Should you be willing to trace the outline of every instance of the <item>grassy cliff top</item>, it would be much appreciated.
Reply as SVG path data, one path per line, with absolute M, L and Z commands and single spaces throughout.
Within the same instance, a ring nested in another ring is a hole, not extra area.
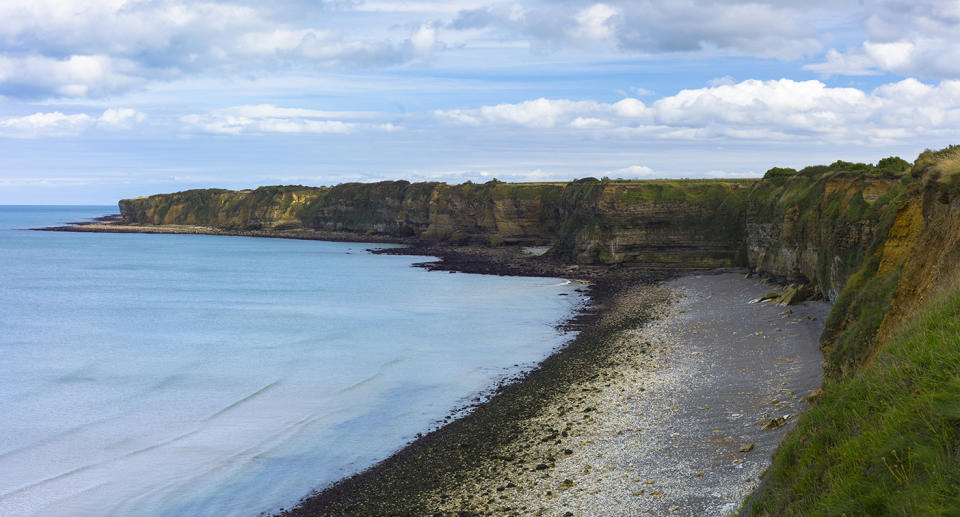
M 261 186 L 254 189 L 243 189 L 235 190 L 216 188 L 191 189 L 169 193 L 156 194 L 127 198 L 131 200 L 140 200 L 161 196 L 194 194 L 199 193 L 220 194 L 237 193 L 242 194 L 265 193 L 308 192 L 323 193 L 336 189 L 353 189 L 363 187 L 388 187 L 401 188 L 409 186 L 420 187 L 424 186 L 456 188 L 488 186 L 499 186 L 503 188 L 535 189 L 545 187 L 563 187 L 572 185 L 594 183 L 617 186 L 664 186 L 679 187 L 713 185 L 737 185 L 750 186 L 758 182 L 761 178 L 732 178 L 652 179 L 608 179 L 584 178 L 570 181 L 524 182 L 504 182 L 494 179 L 484 183 L 465 182 L 458 184 L 448 184 L 444 182 L 418 182 L 414 183 L 404 180 L 390 180 L 365 183 L 351 182 L 328 186 L 282 185 Z

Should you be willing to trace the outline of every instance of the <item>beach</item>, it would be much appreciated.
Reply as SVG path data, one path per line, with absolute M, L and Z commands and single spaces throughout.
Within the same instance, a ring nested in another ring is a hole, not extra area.
M 549 358 L 520 382 L 505 387 L 469 415 L 423 437 L 378 466 L 333 485 L 284 515 L 412 514 L 417 515 L 734 515 L 757 484 L 776 446 L 808 404 L 802 399 L 820 386 L 822 379 L 818 338 L 830 306 L 823 302 L 806 302 L 788 308 L 754 300 L 774 290 L 759 279 L 728 271 L 711 274 L 688 274 L 659 284 L 609 279 L 594 285 L 595 316 L 568 347 Z

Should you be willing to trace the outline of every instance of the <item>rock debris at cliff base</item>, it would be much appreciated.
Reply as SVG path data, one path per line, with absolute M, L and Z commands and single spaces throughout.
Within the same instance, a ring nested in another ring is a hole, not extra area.
M 821 381 L 820 356 L 816 343 L 828 305 L 821 302 L 799 304 L 789 315 L 774 305 L 747 303 L 766 289 L 757 281 L 732 273 L 720 275 L 690 276 L 667 282 L 663 288 L 635 288 L 626 297 L 650 297 L 658 289 L 667 289 L 670 302 L 661 305 L 654 323 L 618 332 L 608 364 L 596 378 L 570 386 L 565 395 L 545 405 L 535 417 L 523 423 L 523 430 L 515 442 L 478 468 L 464 474 L 463 481 L 452 490 L 436 490 L 426 496 L 442 515 L 461 511 L 513 515 L 655 515 L 724 516 L 735 511 L 754 488 L 776 445 L 806 405 L 798 399 L 818 387 Z M 782 425 L 767 429 L 756 423 L 764 419 L 783 421 Z

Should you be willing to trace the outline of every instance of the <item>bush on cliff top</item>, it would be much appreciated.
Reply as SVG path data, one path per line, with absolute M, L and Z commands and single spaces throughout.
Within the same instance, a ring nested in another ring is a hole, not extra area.
M 955 289 L 941 302 L 929 305 L 919 313 L 899 336 L 890 342 L 862 373 L 825 386 L 825 394 L 781 444 L 763 487 L 755 494 L 750 516 L 853 515 L 960 515 L 960 346 L 960 289 Z
M 863 163 L 855 163 L 838 160 L 829 165 L 820 165 L 808 166 L 798 171 L 791 168 L 774 167 L 765 172 L 764 179 L 769 179 L 781 177 L 804 176 L 819 176 L 829 172 L 876 177 L 881 177 L 901 175 L 911 168 L 912 164 L 895 155 L 880 160 L 874 165 Z

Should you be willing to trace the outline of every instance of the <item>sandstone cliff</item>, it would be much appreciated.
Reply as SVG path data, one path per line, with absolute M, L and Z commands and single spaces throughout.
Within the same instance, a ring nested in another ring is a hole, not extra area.
M 745 240 L 747 262 L 750 267 L 792 282 L 811 283 L 827 299 L 835 299 L 852 273 L 856 271 L 877 240 L 885 231 L 891 205 L 904 190 L 901 180 L 902 175 L 892 171 L 849 171 L 850 164 L 841 163 L 830 167 L 827 171 L 807 170 L 787 175 L 770 174 L 755 187 L 748 201 Z
M 483 184 L 408 183 L 404 181 L 344 184 L 333 187 L 278 186 L 239 191 L 208 189 L 122 200 L 119 204 L 124 221 L 130 224 L 199 225 L 238 230 L 280 230 L 298 228 L 378 234 L 440 242 L 459 243 L 552 245 L 555 253 L 582 263 L 650 262 L 718 266 L 734 264 L 742 239 L 744 204 L 754 180 L 603 181 L 589 179 L 566 183 L 510 184 L 494 181 Z
M 873 239 L 864 250 L 860 263 L 847 264 L 848 269 L 856 268 L 839 293 L 821 340 L 828 380 L 812 406 L 782 443 L 760 489 L 744 515 L 956 515 L 960 509 L 960 462 L 956 451 L 960 450 L 960 379 L 957 367 L 960 362 L 960 213 L 960 147 L 922 153 L 909 172 L 898 180 L 901 187 L 890 187 L 891 199 L 873 226 Z

